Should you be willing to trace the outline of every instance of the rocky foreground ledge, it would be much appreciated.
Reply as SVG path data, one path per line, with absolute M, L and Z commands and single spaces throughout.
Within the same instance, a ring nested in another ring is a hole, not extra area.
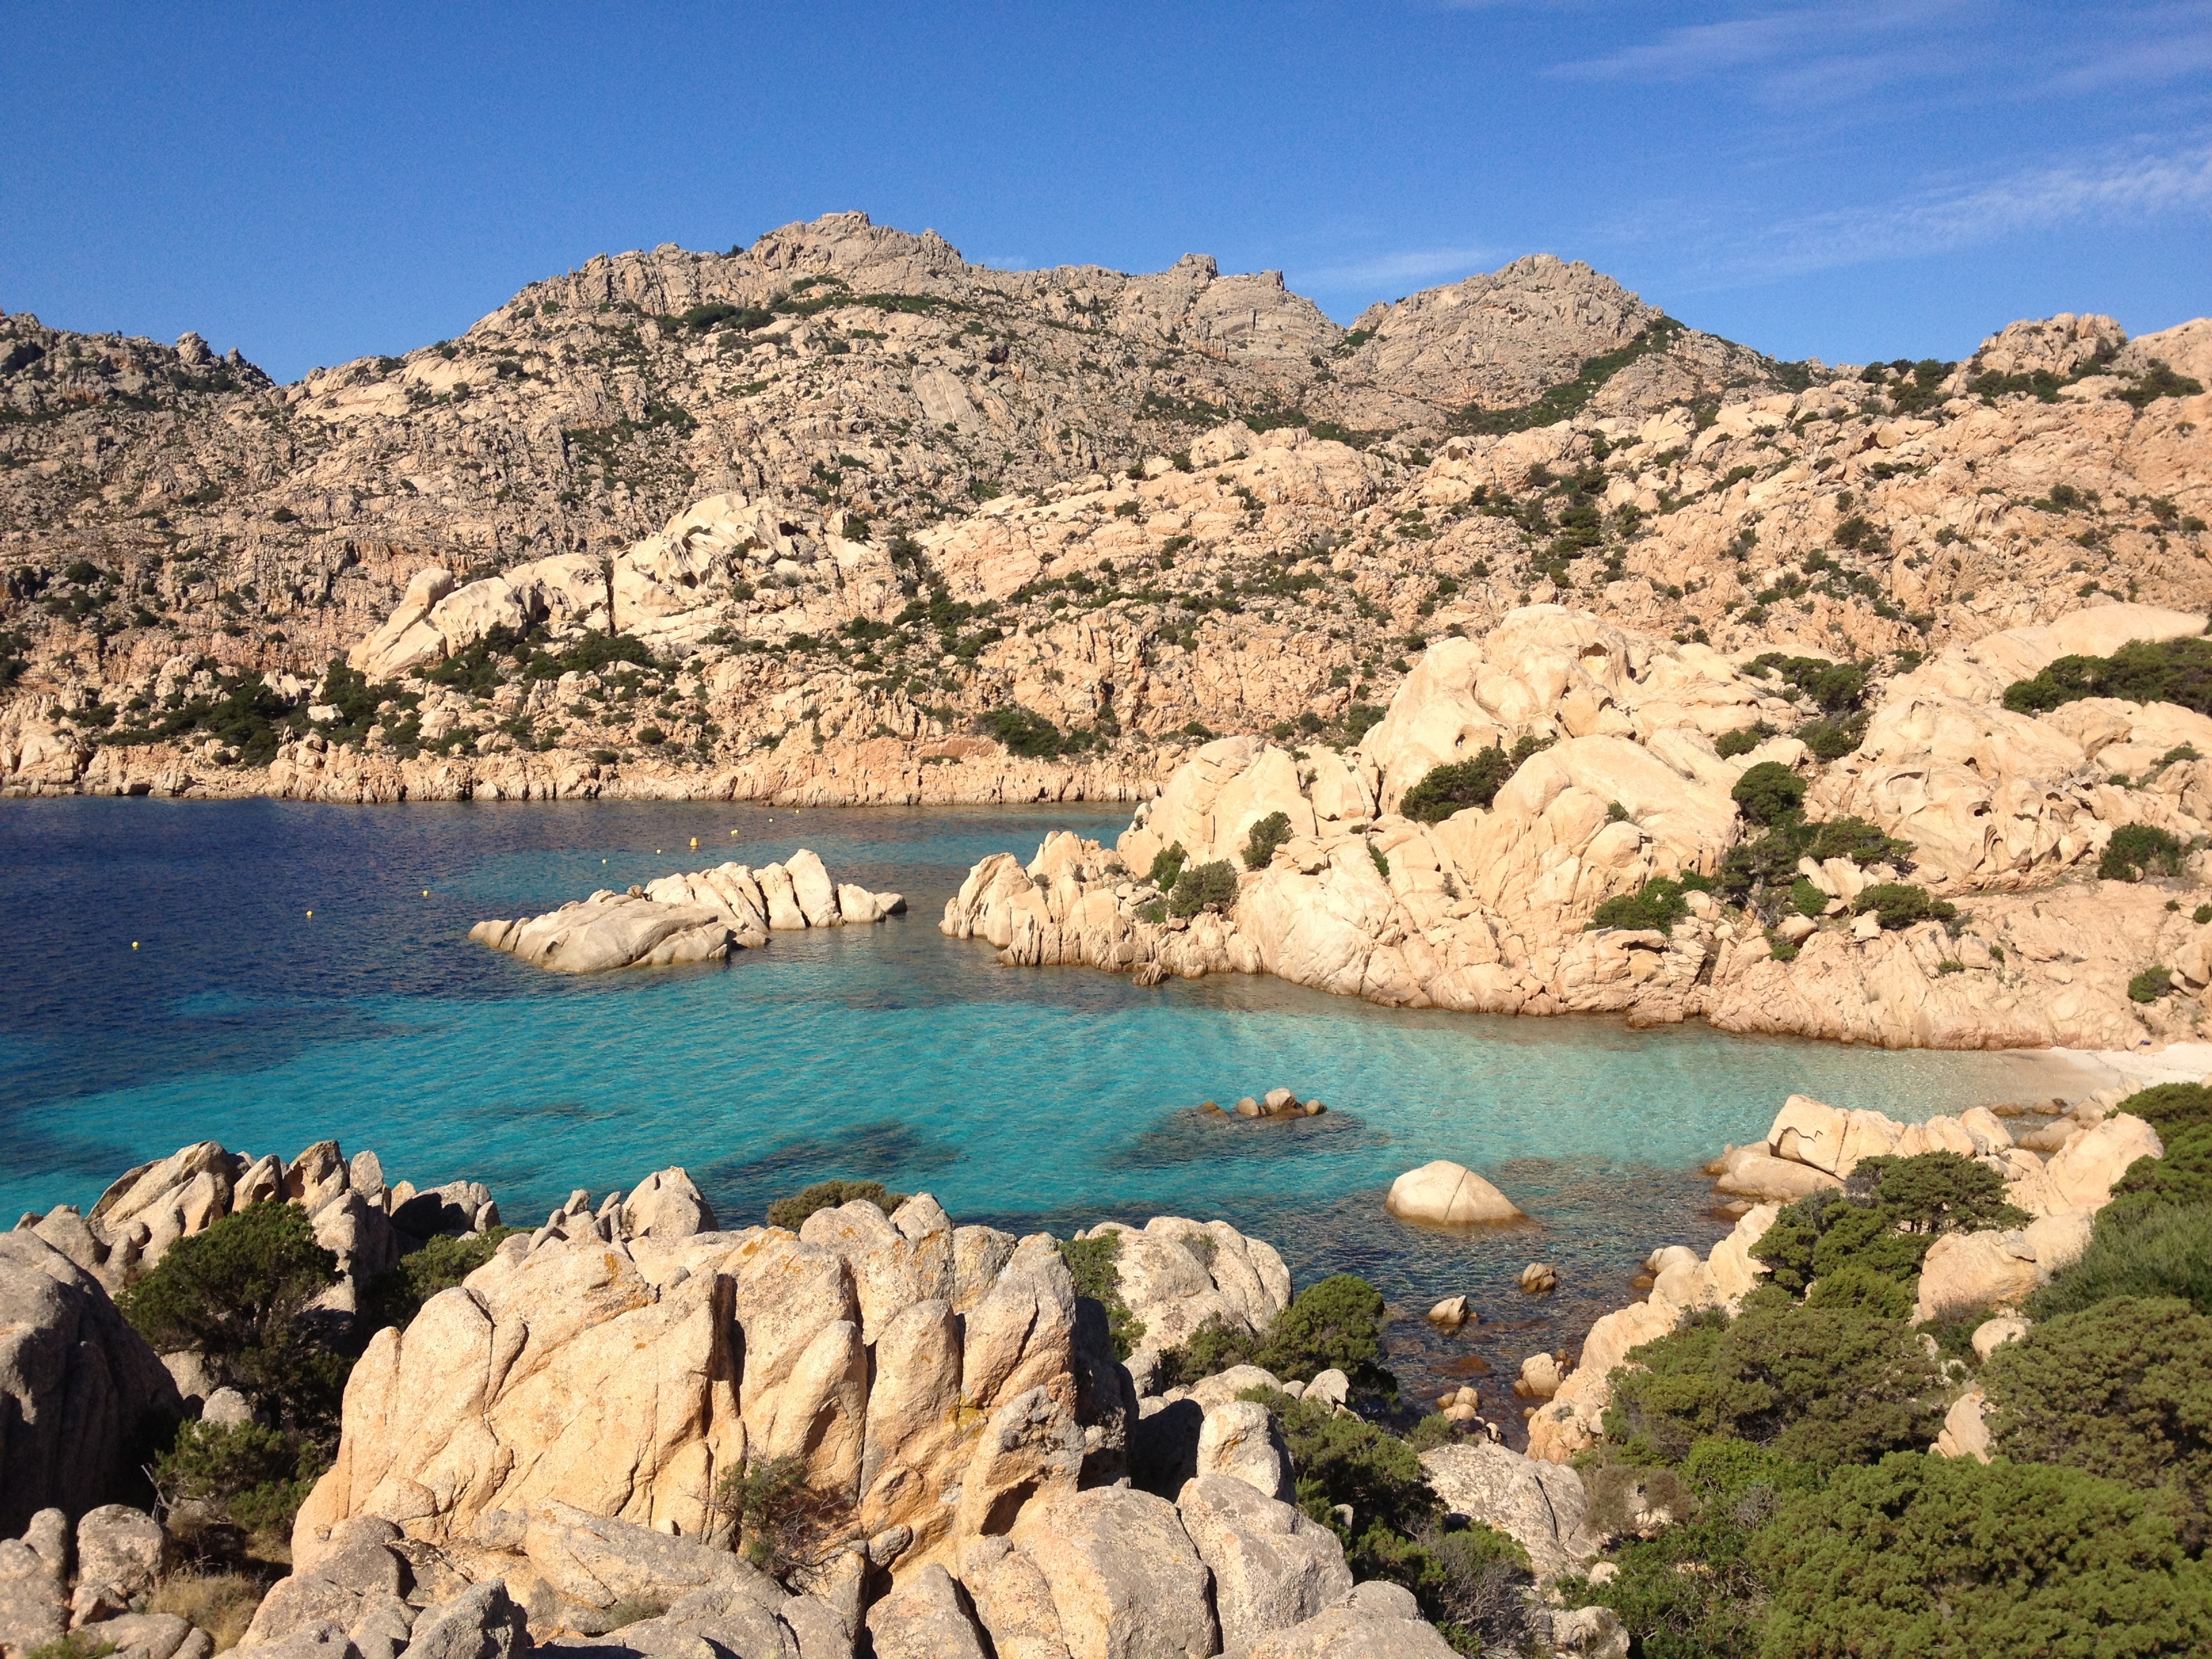
M 754 868 L 732 861 L 706 871 L 675 873 L 618 894 L 606 889 L 534 918 L 483 921 L 467 937 L 550 970 L 586 974 L 616 968 L 724 960 L 732 950 L 761 948 L 773 932 L 873 924 L 905 911 L 905 900 L 896 892 L 878 893 L 833 878 L 817 854 L 801 848 L 786 861 Z

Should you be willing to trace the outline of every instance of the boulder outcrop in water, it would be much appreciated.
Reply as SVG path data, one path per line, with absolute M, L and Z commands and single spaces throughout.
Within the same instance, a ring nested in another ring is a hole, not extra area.
M 621 894 L 604 890 L 535 918 L 479 922 L 467 937 L 554 971 L 581 974 L 631 966 L 664 965 L 726 959 L 732 950 L 762 947 L 771 932 L 872 924 L 904 911 L 904 898 L 896 893 L 877 893 L 833 878 L 817 854 L 802 848 L 785 861 L 754 868 L 732 861 L 705 871 L 674 873 Z
M 2201 859 L 2180 887 L 2088 878 L 2116 829 L 2142 824 L 2189 844 L 2211 830 L 2212 720 L 2168 705 L 2070 704 L 2039 717 L 1996 707 L 2006 680 L 2067 653 L 2198 632 L 2202 617 L 2130 605 L 2098 607 L 1954 648 L 1895 682 L 1873 712 L 1864 749 L 1822 772 L 1796 737 L 1758 735 L 1778 714 L 1775 682 L 1702 646 L 1671 644 L 1553 605 L 1515 611 L 1483 639 L 1438 641 L 1409 672 L 1389 714 L 1348 753 L 1228 738 L 1200 748 L 1110 848 L 1056 833 L 1026 866 L 1002 853 L 975 865 L 940 924 L 949 937 L 988 939 L 1009 965 L 1090 964 L 1155 983 L 1168 976 L 1254 971 L 1392 1006 L 1533 1013 L 1614 1012 L 1645 1025 L 1698 1016 L 1725 1030 L 1796 1034 L 1898 1047 L 2132 1046 L 2188 1033 L 2212 996 L 2212 936 L 2196 921 Z M 1666 915 L 1594 920 L 1607 901 L 1628 902 L 1658 878 L 1712 886 L 1731 850 L 1759 835 L 1731 796 L 1751 766 L 1771 763 L 1809 778 L 1805 811 L 1824 820 L 1855 817 L 1914 846 L 1908 865 L 1806 858 L 1779 918 L 1698 890 L 1677 893 Z M 1491 799 L 1431 822 L 1400 815 L 1407 793 L 1434 771 L 1490 752 L 1509 775 Z M 1910 882 L 1929 896 L 1974 895 L 1964 920 L 1856 911 L 1868 889 Z M 1151 878 L 1218 861 L 1230 866 L 1222 893 L 1177 898 Z M 2150 963 L 2169 967 L 2179 993 L 2142 1000 L 2135 978 Z M 2116 787 L 2105 769 L 2125 759 L 2137 785 Z

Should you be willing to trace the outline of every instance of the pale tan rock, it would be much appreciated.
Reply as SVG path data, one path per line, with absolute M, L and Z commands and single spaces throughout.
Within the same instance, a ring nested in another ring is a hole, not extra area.
M 1598 1553 L 1601 1540 L 1587 1526 L 1588 1498 L 1581 1477 L 1571 1469 L 1485 1442 L 1468 1442 L 1431 1449 L 1420 1455 L 1423 1472 L 1449 1511 L 1510 1533 L 1527 1550 L 1539 1578 L 1547 1580 L 1583 1569 Z
M 2048 1161 L 2047 1172 L 2056 1190 L 2073 1208 L 2093 1212 L 2109 1201 L 2112 1186 L 2139 1158 L 2160 1158 L 2165 1149 L 2155 1130 L 2145 1121 L 2124 1113 L 2111 1115 L 2069 1141 Z
M 2029 1328 L 2026 1320 L 2015 1315 L 2002 1315 L 1984 1322 L 1973 1331 L 1971 1342 L 1978 1358 L 1985 1362 L 1997 1347 L 2018 1340 L 2026 1334 Z
M 1285 1502 L 1256 1492 L 1247 1482 L 1224 1476 L 1202 1474 L 1182 1486 L 1176 1503 L 1183 1530 L 1212 1578 L 1212 1595 L 1224 1657 L 1243 1655 L 1258 1638 L 1313 1618 L 1351 1590 L 1353 1582 L 1335 1535 Z
M 963 1548 L 958 1577 L 972 1598 L 980 1620 L 1000 1659 L 1069 1659 L 1049 1582 L 1031 1558 L 1003 1536 L 993 1535 L 969 1540 Z
M 1190 1542 L 1173 1504 L 1131 1488 L 1103 1488 L 1073 1493 L 1024 1512 L 1012 1535 L 1019 1547 L 1034 1559 L 1050 1586 L 1073 1659 L 1201 1659 L 1219 1650 L 1219 1628 L 1206 1597 L 1208 1570 Z
M 675 1166 L 649 1174 L 626 1197 L 620 1211 L 625 1237 L 672 1242 L 715 1231 L 713 1210 L 682 1167 Z
M 1242 1481 L 1267 1498 L 1288 1504 L 1295 1493 L 1291 1457 L 1267 1407 L 1255 1401 L 1234 1399 L 1207 1408 L 1199 1437 L 1196 1464 L 1199 1478 L 1221 1474 Z
M 1936 1455 L 1951 1458 L 1969 1457 L 1985 1464 L 1990 1461 L 1989 1431 L 1984 1419 L 1985 1401 L 1982 1389 L 1971 1388 L 1954 1401 L 1945 1416 L 1944 1426 L 1930 1449 Z
M 1386 1209 L 1401 1219 L 1455 1226 L 1502 1223 L 1521 1218 L 1523 1213 L 1486 1180 L 1462 1165 L 1439 1159 L 1397 1177 L 1386 1200 Z
M 933 1562 L 910 1575 L 869 1609 L 866 1624 L 878 1659 L 985 1659 L 986 1650 L 951 1577 L 943 1566 Z

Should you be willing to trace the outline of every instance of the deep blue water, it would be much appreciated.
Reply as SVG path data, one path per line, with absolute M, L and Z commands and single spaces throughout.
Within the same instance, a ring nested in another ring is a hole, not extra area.
M 1299 1276 L 1364 1270 L 1404 1300 L 1498 1289 L 1534 1255 L 1560 1261 L 1579 1294 L 1545 1305 L 1538 1326 L 1622 1291 L 1636 1261 L 1656 1243 L 1716 1237 L 1697 1163 L 1761 1131 L 1791 1091 L 1907 1117 L 2053 1091 L 2047 1063 L 2016 1056 L 1890 1053 L 1578 1018 L 1541 1020 L 1397 1012 L 1235 975 L 1144 990 L 1092 969 L 1001 969 L 987 945 L 943 938 L 935 921 L 969 864 L 994 849 L 1030 854 L 1050 828 L 1111 837 L 1127 817 L 1099 809 L 810 811 L 684 804 L 353 806 L 136 800 L 13 801 L 0 806 L 0 852 L 13 925 L 0 995 L 0 1212 L 91 1200 L 125 1168 L 199 1139 L 289 1156 L 319 1138 L 378 1151 L 390 1179 L 487 1181 L 510 1222 L 532 1224 L 577 1186 L 599 1194 L 671 1163 L 686 1165 L 728 1225 L 757 1220 L 769 1199 L 826 1176 L 864 1176 L 936 1194 L 957 1218 L 1055 1226 L 1166 1212 L 1225 1218 L 1278 1243 Z M 468 926 L 731 857 L 757 863 L 811 846 L 841 878 L 906 893 L 910 913 L 882 927 L 790 934 L 724 964 L 567 978 L 465 942 Z M 1440 1156 L 1481 1169 L 1531 1214 L 1529 1227 L 1474 1241 L 1425 1235 L 1387 1218 L 1380 1199 L 1395 1173 Z M 1191 1108 L 1280 1085 L 1329 1103 L 1329 1115 L 1288 1126 L 1200 1121 Z

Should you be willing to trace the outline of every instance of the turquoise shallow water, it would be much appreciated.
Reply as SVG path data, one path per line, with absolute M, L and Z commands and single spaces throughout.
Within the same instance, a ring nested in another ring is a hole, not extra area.
M 1097 810 L 804 811 L 685 804 L 339 808 L 289 804 L 64 800 L 0 807 L 0 842 L 15 923 L 0 1000 L 0 1211 L 89 1202 L 123 1169 L 199 1138 L 288 1156 L 320 1137 L 378 1150 L 390 1178 L 486 1180 L 510 1220 L 532 1224 L 579 1185 L 599 1194 L 670 1163 L 684 1164 L 731 1224 L 756 1220 L 769 1198 L 830 1174 L 933 1191 L 957 1217 L 1035 1226 L 1167 1212 L 1227 1218 L 1279 1244 L 1303 1279 L 1339 1267 L 1367 1271 L 1406 1299 L 1496 1284 L 1534 1254 L 1580 1267 L 1588 1294 L 1620 1298 L 1635 1260 L 1668 1238 L 1701 1244 L 1717 1232 L 1695 1164 L 1761 1131 L 1791 1091 L 1907 1117 L 2052 1091 L 2049 1063 L 2016 1055 L 1893 1054 L 1681 1029 L 1640 1033 L 1602 1018 L 1532 1020 L 1385 1011 L 1262 979 L 1227 976 L 1146 990 L 1091 969 L 1000 969 L 987 945 L 944 939 L 935 920 L 971 862 L 1002 848 L 1028 855 L 1049 828 L 1110 836 L 1127 820 Z M 877 927 L 788 935 L 726 964 L 567 979 L 465 943 L 468 925 L 727 857 L 762 863 L 806 845 L 842 877 L 907 893 L 910 914 Z M 1396 1172 L 1440 1156 L 1481 1169 L 1532 1215 L 1529 1228 L 1471 1242 L 1418 1233 L 1382 1213 L 1381 1194 Z M 1329 1103 L 1329 1115 L 1290 1126 L 1201 1121 L 1191 1108 L 1280 1084 Z

